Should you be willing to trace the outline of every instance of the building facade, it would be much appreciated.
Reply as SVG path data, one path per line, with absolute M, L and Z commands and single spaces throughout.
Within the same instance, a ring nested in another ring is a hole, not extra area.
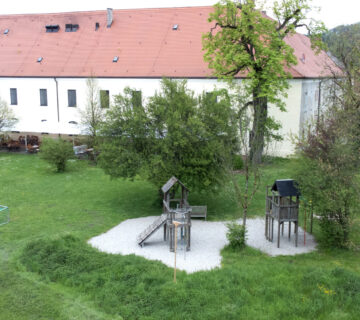
M 203 60 L 202 41 L 202 34 L 210 30 L 211 26 L 206 20 L 213 7 L 177 8 L 117 10 L 31 15 L 14 15 L 0 16 L 0 97 L 10 105 L 19 120 L 14 130 L 23 133 L 79 134 L 81 130 L 79 109 L 85 108 L 87 100 L 86 78 L 96 77 L 102 94 L 108 95 L 111 103 L 114 95 L 122 92 L 126 86 L 140 92 L 144 100 L 160 88 L 160 82 L 163 77 L 188 80 L 188 87 L 196 93 L 213 90 L 215 86 L 220 87 L 225 85 L 211 77 L 211 72 Z M 302 124 L 316 114 L 321 102 L 321 82 L 330 75 L 328 68 L 335 66 L 329 57 L 323 52 L 318 55 L 313 54 L 309 39 L 303 35 L 297 34 L 286 40 L 294 49 L 299 62 L 289 71 L 293 76 L 285 103 L 287 111 L 282 112 L 270 105 L 270 114 L 282 124 L 281 133 L 285 141 L 270 146 L 269 153 L 284 156 L 294 152 L 290 137 L 301 133 Z M 239 78 L 238 81 L 247 81 Z

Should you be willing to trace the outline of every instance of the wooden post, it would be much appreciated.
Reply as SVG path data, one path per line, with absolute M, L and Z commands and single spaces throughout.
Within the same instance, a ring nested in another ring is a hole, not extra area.
M 310 232 L 312 235 L 313 229 L 313 211 L 312 204 L 312 200 L 309 201 L 310 205 L 310 220 L 311 218 L 310 223 Z
M 280 218 L 278 221 L 278 233 L 277 246 L 279 249 L 280 245 Z
M 177 228 L 181 223 L 177 221 L 173 221 L 174 227 L 175 225 L 174 232 L 174 283 L 176 283 L 176 259 L 177 243 Z
M 304 247 L 306 244 L 306 221 L 307 209 L 305 205 L 304 220 Z
M 288 238 L 290 242 L 291 234 L 291 221 L 289 221 L 288 234 Z

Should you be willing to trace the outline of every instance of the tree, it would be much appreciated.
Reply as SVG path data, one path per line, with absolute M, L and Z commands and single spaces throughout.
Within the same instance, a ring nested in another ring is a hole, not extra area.
M 327 113 L 323 114 L 323 119 L 317 123 L 316 128 L 310 128 L 305 137 L 298 144 L 299 156 L 295 172 L 295 177 L 299 184 L 302 194 L 307 200 L 311 200 L 316 213 L 321 216 L 320 225 L 322 232 L 321 242 L 325 245 L 343 247 L 348 244 L 350 229 L 350 224 L 352 217 L 358 209 L 359 202 L 357 198 L 359 193 L 358 172 L 360 166 L 359 147 L 358 140 L 353 135 L 352 121 L 350 122 L 349 114 L 338 107 L 331 106 Z
M 124 91 L 124 95 L 118 95 L 115 99 L 115 103 L 108 113 L 102 133 L 105 139 L 100 157 L 100 163 L 107 173 L 114 177 L 132 178 L 139 174 L 160 188 L 173 174 L 191 188 L 197 190 L 216 188 L 225 178 L 223 159 L 234 154 L 235 150 L 236 132 L 233 122 L 233 112 L 230 105 L 230 99 L 226 90 L 216 90 L 211 93 L 204 93 L 197 98 L 187 87 L 186 81 L 179 81 L 163 79 L 161 85 L 161 90 L 150 97 L 146 106 L 133 104 L 132 92 L 129 88 Z
M 330 31 L 323 36 L 323 38 L 332 54 L 336 57 L 338 66 L 337 70 L 331 69 L 333 76 L 331 84 L 334 85 L 335 90 L 332 90 L 332 93 L 330 103 L 343 106 L 343 108 L 353 111 L 360 108 L 360 24 L 353 24 L 355 25 L 344 26 L 340 26 Z
M 49 139 L 44 139 L 41 145 L 40 153 L 40 157 L 47 162 L 52 165 L 56 167 L 57 172 L 65 172 L 67 160 L 71 159 L 74 155 L 73 146 L 67 141 L 63 140 L 59 138 L 55 139 L 47 138 Z
M 317 214 L 321 216 L 320 225 L 322 233 L 321 242 L 327 246 L 343 247 L 348 245 L 352 221 L 358 211 L 360 203 L 358 199 L 359 187 L 358 174 L 360 166 L 359 152 L 360 148 L 360 129 L 359 125 L 360 117 L 360 51 L 358 30 L 359 25 L 353 26 L 339 27 L 324 36 L 332 53 L 338 58 L 338 68 L 332 71 L 334 76 L 327 90 L 331 89 L 332 93 L 326 101 L 327 107 L 317 120 L 316 124 L 310 124 L 306 134 L 298 143 L 299 157 L 296 168 L 296 177 L 300 185 L 302 193 L 307 199 L 311 199 Z
M 232 107 L 236 114 L 238 137 L 237 144 L 243 159 L 242 167 L 243 167 L 240 175 L 235 172 L 233 165 L 229 167 L 229 175 L 231 184 L 238 207 L 242 208 L 242 220 L 243 226 L 245 229 L 247 219 L 248 209 L 256 192 L 257 192 L 260 185 L 261 175 L 259 164 L 250 160 L 249 138 L 251 133 L 251 117 L 248 111 L 243 105 L 246 104 L 247 98 L 246 92 L 240 88 L 235 86 L 235 91 L 232 95 Z
M 276 104 L 281 111 L 285 110 L 282 96 L 286 96 L 286 89 L 288 89 L 288 80 L 291 76 L 287 69 L 296 64 L 297 60 L 293 53 L 293 49 L 284 41 L 285 37 L 293 35 L 298 27 L 307 27 L 314 46 L 321 47 L 321 33 L 324 29 L 323 24 L 312 21 L 308 24 L 305 17 L 310 9 L 307 0 L 290 0 L 274 1 L 273 12 L 277 20 L 272 20 L 257 10 L 255 0 L 234 1 L 224 0 L 214 6 L 214 12 L 210 14 L 209 22 L 215 22 L 214 26 L 203 38 L 204 59 L 214 71 L 214 75 L 222 79 L 231 80 L 238 75 L 246 76 L 245 88 L 251 95 L 252 99 L 245 106 L 252 106 L 253 112 L 252 128 L 250 139 L 250 157 L 252 162 L 259 163 L 263 152 L 265 136 L 274 128 L 275 122 L 268 117 L 268 103 Z
M 103 105 L 109 105 L 108 96 L 103 92 L 99 90 L 98 81 L 93 77 L 91 77 L 86 80 L 87 92 L 87 103 L 84 110 L 79 109 L 81 119 L 81 123 L 84 129 L 84 133 L 89 136 L 89 144 L 92 148 L 97 146 L 97 139 L 100 128 L 104 118 L 104 112 L 100 102 L 103 102 Z M 100 101 L 98 100 L 100 96 Z
M 8 129 L 7 130 L 12 128 L 18 120 L 15 117 L 15 115 L 6 102 L 0 98 L 0 132 L 1 132 L 6 129 Z

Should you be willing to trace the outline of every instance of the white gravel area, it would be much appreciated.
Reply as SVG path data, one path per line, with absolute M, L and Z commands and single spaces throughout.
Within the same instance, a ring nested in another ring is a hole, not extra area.
M 113 254 L 123 254 L 121 255 L 134 254 L 152 260 L 158 260 L 172 268 L 174 264 L 174 253 L 169 251 L 169 247 L 168 243 L 163 241 L 163 229 L 162 227 L 151 236 L 145 243 L 144 247 L 140 247 L 137 242 L 135 237 L 158 217 L 152 216 L 148 217 L 127 220 L 106 232 L 89 240 L 89 244 L 101 251 Z M 228 244 L 226 237 L 226 222 L 214 222 L 199 220 L 192 220 L 191 237 L 191 250 L 186 252 L 185 246 L 179 238 L 178 242 L 177 263 L 177 268 L 188 272 L 189 273 L 221 267 L 221 257 L 220 252 L 222 248 Z M 284 232 L 284 236 L 281 236 L 280 245 L 278 249 L 276 245 L 277 233 L 276 222 L 274 225 L 274 242 L 272 243 L 266 240 L 264 235 L 265 223 L 264 218 L 247 219 L 247 245 L 258 249 L 272 256 L 283 255 L 292 255 L 310 252 L 315 250 L 316 244 L 312 235 L 306 233 L 306 246 L 304 246 L 304 231 L 299 227 L 298 247 L 295 247 L 295 236 L 293 233 L 289 242 L 287 235 L 287 223 Z

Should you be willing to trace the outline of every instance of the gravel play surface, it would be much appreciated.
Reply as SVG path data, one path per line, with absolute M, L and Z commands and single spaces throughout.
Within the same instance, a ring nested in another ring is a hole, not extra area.
M 143 218 L 131 219 L 124 221 L 115 227 L 103 234 L 92 238 L 88 241 L 92 246 L 104 252 L 123 255 L 132 254 L 144 257 L 151 260 L 158 260 L 173 268 L 174 258 L 174 253 L 170 252 L 168 243 L 163 241 L 163 228 L 161 228 L 152 235 L 145 243 L 144 247 L 140 247 L 136 241 L 136 237 L 140 233 L 158 217 L 152 216 Z M 212 222 L 200 220 L 192 220 L 191 237 L 191 250 L 186 252 L 184 247 L 185 245 L 178 237 L 177 268 L 186 271 L 190 273 L 202 270 L 209 270 L 217 267 L 221 267 L 221 257 L 220 252 L 222 248 L 228 244 L 226 237 L 226 222 Z M 257 218 L 247 220 L 247 245 L 258 249 L 272 256 L 283 255 L 292 255 L 310 252 L 315 250 L 316 244 L 312 235 L 306 233 L 306 246 L 304 246 L 304 231 L 299 227 L 298 247 L 295 247 L 295 237 L 293 233 L 289 242 L 287 235 L 287 224 L 285 225 L 284 236 L 281 236 L 280 245 L 280 249 L 276 247 L 277 229 L 274 224 L 274 242 L 272 243 L 266 240 L 264 234 L 265 224 L 264 219 Z

